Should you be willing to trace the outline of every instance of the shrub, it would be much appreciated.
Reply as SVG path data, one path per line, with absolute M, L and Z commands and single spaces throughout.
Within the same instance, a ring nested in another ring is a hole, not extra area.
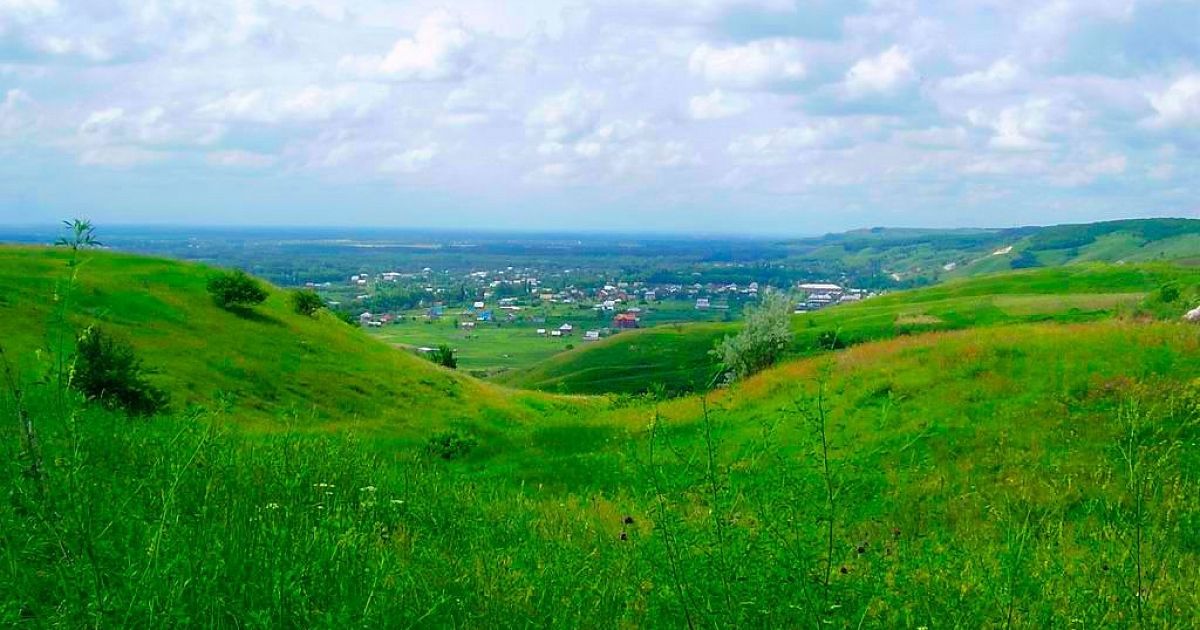
M 465 456 L 478 445 L 478 441 L 474 436 L 456 431 L 448 431 L 432 436 L 426 446 L 426 452 L 431 455 L 446 460 L 451 460 Z
M 766 296 L 760 306 L 748 310 L 745 326 L 736 336 L 727 336 L 719 342 L 712 352 L 721 362 L 726 380 L 734 380 L 744 378 L 773 365 L 783 354 L 791 343 L 792 335 L 790 328 L 791 301 L 786 295 L 774 293 Z
M 149 383 L 145 377 L 141 361 L 128 343 L 113 338 L 96 326 L 84 331 L 77 341 L 77 354 L 74 373 L 71 384 L 90 400 L 96 401 L 109 408 L 120 408 L 133 415 L 150 415 L 165 409 L 168 399 L 167 394 Z
M 429 358 L 436 363 L 445 367 L 453 369 L 457 369 L 457 360 L 454 349 L 445 344 L 443 344 L 429 354 Z
M 1174 302 L 1179 299 L 1181 293 L 1179 287 L 1173 284 L 1162 285 L 1158 291 L 1158 298 L 1161 302 L 1169 304 Z
M 315 292 L 310 290 L 300 290 L 292 293 L 291 296 L 292 305 L 296 313 L 307 316 L 314 316 L 321 309 L 325 306 L 324 300 Z
M 210 279 L 207 285 L 207 290 L 220 307 L 229 310 L 248 308 L 261 303 L 267 298 L 267 293 L 258 282 L 241 270 L 235 270 L 230 272 L 220 274 Z

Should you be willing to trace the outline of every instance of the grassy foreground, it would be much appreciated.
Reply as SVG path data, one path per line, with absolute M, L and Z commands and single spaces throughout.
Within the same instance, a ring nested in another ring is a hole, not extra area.
M 1200 616 L 1200 327 L 1126 320 L 1005 325 L 897 337 L 789 363 L 710 396 L 606 405 L 590 399 L 522 398 L 524 421 L 456 424 L 458 408 L 398 399 L 393 413 L 432 427 L 457 426 L 479 442 L 475 448 L 452 453 L 411 447 L 409 424 L 327 423 L 337 431 L 314 432 L 310 423 L 264 422 L 256 411 L 198 406 L 159 418 L 135 420 L 84 405 L 52 380 L 19 382 L 23 397 L 0 395 L 0 488 L 0 625 L 132 627 L 689 627 L 1196 627 Z M 22 443 L 17 419 L 25 417 L 39 430 L 36 450 Z M 216 335 L 206 341 L 212 352 L 241 353 Z M 180 292 L 176 297 L 199 310 L 202 292 Z M 331 335 L 353 330 L 328 320 Z

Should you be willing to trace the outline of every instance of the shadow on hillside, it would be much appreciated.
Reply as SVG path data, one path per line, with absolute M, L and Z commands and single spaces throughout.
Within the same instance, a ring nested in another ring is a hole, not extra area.
M 258 323 L 266 324 L 283 327 L 285 323 L 275 317 L 261 313 L 251 308 L 241 307 L 231 307 L 224 309 L 239 318 Z

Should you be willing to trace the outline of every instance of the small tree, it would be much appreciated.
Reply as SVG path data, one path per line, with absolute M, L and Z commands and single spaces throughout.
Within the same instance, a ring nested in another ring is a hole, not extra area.
M 98 247 L 103 245 L 95 237 L 95 228 L 89 220 L 79 218 L 71 220 L 63 220 L 63 224 L 69 231 L 69 235 L 56 240 L 55 245 L 69 248 L 72 253 L 72 267 L 75 261 L 79 250 L 91 247 Z
M 457 369 L 457 358 L 454 350 L 446 344 L 442 344 L 430 354 L 430 359 L 438 364 L 451 369 Z
M 720 361 L 725 379 L 729 381 L 745 378 L 773 365 L 783 354 L 791 343 L 792 337 L 790 326 L 792 307 L 791 301 L 786 295 L 779 293 L 767 294 L 759 306 L 748 310 L 744 327 L 736 336 L 727 336 L 719 342 L 712 352 Z
M 167 405 L 168 397 L 166 393 L 150 384 L 145 378 L 141 360 L 137 358 L 130 344 L 115 339 L 96 326 L 85 330 L 77 341 L 77 355 L 71 384 L 88 398 L 110 408 L 121 408 L 134 415 L 151 415 L 163 409 Z
M 245 309 L 261 303 L 266 299 L 268 294 L 259 283 L 241 270 L 235 270 L 230 272 L 219 274 L 210 279 L 207 285 L 207 290 L 220 307 L 228 310 Z
M 321 309 L 325 306 L 324 300 L 315 292 L 310 290 L 300 290 L 292 293 L 291 298 L 295 312 L 302 315 L 313 316 Z

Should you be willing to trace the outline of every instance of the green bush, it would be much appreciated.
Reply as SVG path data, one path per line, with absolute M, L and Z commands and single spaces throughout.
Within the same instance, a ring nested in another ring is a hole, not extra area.
M 448 368 L 453 369 L 457 369 L 457 358 L 454 350 L 446 344 L 442 344 L 427 356 L 434 362 Z
M 774 293 L 766 296 L 759 307 L 748 309 L 744 328 L 735 336 L 725 336 L 711 352 L 720 360 L 726 380 L 742 379 L 773 365 L 787 351 L 792 339 L 790 324 L 792 309 L 791 301 L 786 295 Z
M 292 305 L 296 313 L 307 316 L 314 316 L 321 309 L 325 306 L 324 300 L 315 292 L 310 290 L 300 290 L 292 293 L 291 296 Z
M 235 270 L 219 274 L 211 278 L 207 285 L 207 290 L 214 300 L 220 307 L 228 310 L 243 309 L 262 303 L 268 296 L 267 291 L 255 280 L 241 270 Z
M 426 448 L 427 453 L 445 460 L 450 460 L 460 458 L 466 455 L 478 445 L 478 440 L 473 436 L 456 431 L 449 431 L 432 436 L 428 442 Z
M 112 409 L 118 408 L 138 416 L 151 415 L 164 409 L 168 401 L 167 394 L 149 383 L 145 377 L 141 361 L 128 343 L 113 338 L 96 326 L 86 330 L 78 339 L 75 367 L 71 384 L 88 398 Z

